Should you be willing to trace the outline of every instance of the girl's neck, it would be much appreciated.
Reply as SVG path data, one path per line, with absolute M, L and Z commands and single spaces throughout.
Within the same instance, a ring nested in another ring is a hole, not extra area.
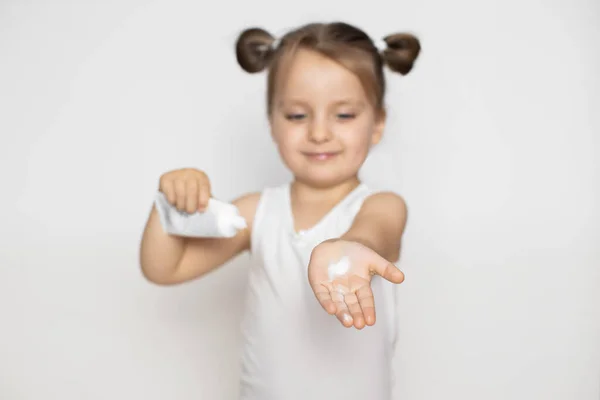
M 335 204 L 342 200 L 360 184 L 360 180 L 356 176 L 333 186 L 327 187 L 317 187 L 295 179 L 292 183 L 291 188 L 291 195 L 294 203 L 313 204 Z

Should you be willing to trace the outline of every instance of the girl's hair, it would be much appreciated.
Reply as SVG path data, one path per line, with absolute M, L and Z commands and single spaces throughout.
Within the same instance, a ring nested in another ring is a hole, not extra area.
M 304 49 L 314 51 L 338 63 L 352 72 L 358 77 L 366 93 L 374 107 L 379 110 L 384 109 L 385 79 L 382 66 L 386 65 L 393 71 L 405 75 L 410 72 L 421 49 L 419 40 L 411 34 L 405 33 L 391 34 L 382 39 L 387 47 L 381 52 L 367 34 L 358 28 L 342 22 L 333 23 L 315 23 L 306 25 L 289 32 L 279 40 L 262 28 L 250 28 L 243 31 L 237 39 L 236 48 L 237 61 L 246 72 L 256 73 L 268 68 L 267 101 L 267 111 L 270 116 L 272 109 L 272 103 L 276 84 L 285 69 L 289 67 L 290 61 L 299 49 Z

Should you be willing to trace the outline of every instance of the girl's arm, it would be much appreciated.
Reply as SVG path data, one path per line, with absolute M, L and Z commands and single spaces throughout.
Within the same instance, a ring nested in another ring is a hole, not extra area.
M 403 198 L 394 193 L 388 192 L 381 192 L 368 197 L 363 204 L 351 227 L 340 239 L 346 241 L 357 242 L 369 248 L 391 263 L 398 261 L 400 254 L 401 239 L 406 225 L 407 217 L 407 209 Z
M 186 238 L 167 234 L 162 227 L 157 210 L 153 207 L 143 234 L 140 250 L 140 262 L 142 273 L 149 281 L 161 285 L 169 285 L 181 283 L 200 277 L 222 265 L 250 247 L 250 235 L 255 213 L 261 193 L 253 193 L 241 197 L 231 202 L 238 207 L 240 213 L 246 220 L 248 228 L 241 231 L 233 238 Z

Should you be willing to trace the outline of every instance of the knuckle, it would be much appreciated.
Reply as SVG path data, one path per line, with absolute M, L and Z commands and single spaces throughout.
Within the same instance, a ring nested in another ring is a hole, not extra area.
M 168 184 L 170 180 L 169 179 L 168 173 L 160 176 L 159 181 L 159 186 L 162 190 Z

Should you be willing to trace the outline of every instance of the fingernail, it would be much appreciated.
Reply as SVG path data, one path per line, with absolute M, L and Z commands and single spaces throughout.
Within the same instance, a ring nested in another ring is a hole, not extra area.
M 344 323 L 351 324 L 353 320 L 351 316 L 349 314 L 345 313 L 344 313 L 342 318 Z

